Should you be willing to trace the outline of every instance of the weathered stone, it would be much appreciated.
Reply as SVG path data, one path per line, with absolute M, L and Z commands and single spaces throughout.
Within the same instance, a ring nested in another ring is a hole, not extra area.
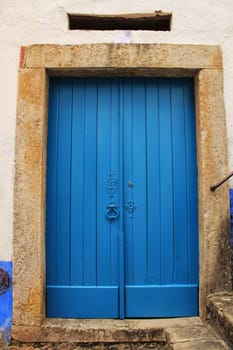
M 19 90 L 18 119 L 16 136 L 17 152 L 16 150 L 15 195 L 15 214 L 14 257 L 14 321 L 19 324 L 24 324 L 33 325 L 41 323 L 41 317 L 43 313 L 43 306 L 42 299 L 44 295 L 43 289 L 45 276 L 43 268 L 44 262 L 42 249 L 43 241 L 43 228 L 44 220 L 37 208 L 41 208 L 42 203 L 41 201 L 44 196 L 43 187 L 43 173 L 42 169 L 43 161 L 43 144 L 41 143 L 44 125 L 44 105 L 46 100 L 45 93 L 45 71 L 37 69 L 33 71 L 25 70 L 19 74 Z
M 224 344 L 216 335 L 213 330 L 201 321 L 200 318 L 188 318 L 184 319 L 150 320 L 128 320 L 124 321 L 112 320 L 92 320 L 95 325 L 92 329 L 87 329 L 88 321 L 84 320 L 83 326 L 80 320 L 73 321 L 69 320 L 61 320 L 60 325 L 53 320 L 55 329 L 51 330 L 48 322 L 45 329 L 37 327 L 41 333 L 40 337 L 30 334 L 26 336 L 26 327 L 18 327 L 18 338 L 13 336 L 12 345 L 20 344 L 23 346 L 29 345 L 31 339 L 35 339 L 33 347 L 43 349 L 69 349 L 67 350 L 82 349 L 102 350 L 107 349 L 114 350 L 121 349 L 162 349 L 166 350 L 179 349 L 184 349 L 182 344 L 192 344 L 194 350 L 199 342 L 202 350 L 207 345 L 212 349 L 227 349 Z M 104 321 L 106 321 L 106 328 L 100 328 L 100 323 L 103 326 Z M 73 327 L 75 323 L 80 325 L 80 329 Z M 157 327 L 160 322 L 163 329 Z M 119 327 L 122 332 L 117 332 Z M 147 327 L 151 322 L 151 328 Z M 153 339 L 149 335 L 153 333 Z M 98 329 L 98 321 L 100 321 Z M 192 349 L 191 347 L 186 349 Z
M 227 185 L 225 185 L 214 193 L 210 191 L 210 186 L 222 178 L 227 172 L 226 131 L 224 106 L 223 95 L 223 82 L 222 71 L 216 70 L 201 70 L 195 79 L 196 89 L 196 119 L 198 162 L 199 228 L 200 275 L 200 309 L 205 310 L 207 294 L 208 295 L 217 291 L 231 290 L 231 268 L 230 245 L 229 206 Z
M 158 350 L 171 350 L 170 346 L 164 343 L 155 343 L 120 343 L 110 344 L 112 343 L 92 344 L 88 343 L 88 344 L 68 343 L 54 344 L 50 343 L 46 344 L 40 343 L 42 344 L 35 344 L 35 346 L 19 345 L 8 346 L 8 350 L 19 350 L 17 349 L 24 350 L 66 350 L 89 350 L 87 349 L 94 350 L 129 350 L 133 349 L 144 350 L 151 350 L 149 349 Z
M 182 340 L 182 342 L 186 342 L 198 339 L 200 341 L 206 338 L 215 339 L 215 336 L 212 334 L 210 332 L 204 324 L 203 324 L 199 326 L 193 326 L 187 327 L 189 326 L 183 327 L 175 327 L 167 328 L 166 331 L 169 335 L 169 338 L 172 339 L 173 344 Z
M 139 67 L 171 68 L 172 67 L 182 69 L 202 69 L 206 68 L 217 69 L 221 69 L 222 63 L 221 51 L 219 46 L 191 45 L 145 44 L 133 44 L 129 45 L 119 44 L 96 44 L 92 45 L 79 45 L 75 46 L 67 45 L 63 46 L 55 45 L 35 45 L 24 48 L 24 63 L 21 59 L 21 66 L 29 68 L 39 68 L 43 67 L 52 68 L 75 68 L 96 67 L 103 68 L 107 67 L 118 68 L 122 67 L 126 68 Z
M 208 298 L 207 309 L 208 322 L 216 329 L 232 348 L 233 348 L 233 293 L 223 293 L 219 294 L 213 295 Z
M 16 345 L 10 346 L 9 345 L 7 349 L 14 350 L 35 350 L 35 349 L 34 347 L 30 345 L 29 347 L 29 345 L 25 345 L 21 344 L 22 345 Z
M 215 332 L 198 318 L 186 318 L 188 319 L 170 320 L 162 320 L 162 324 L 167 323 L 167 327 L 163 331 L 163 339 L 160 338 L 149 341 L 147 337 L 144 340 L 142 336 L 140 340 L 138 336 L 134 337 L 131 335 L 140 333 L 144 335 L 148 332 L 146 332 L 136 328 L 138 321 L 142 325 L 144 321 L 128 320 L 125 323 L 125 331 L 121 341 L 112 342 L 110 338 L 106 337 L 105 341 L 99 342 L 98 339 L 98 334 L 96 333 L 97 338 L 89 342 L 86 337 L 86 342 L 81 341 L 74 340 L 74 335 L 71 334 L 72 322 L 68 322 L 69 326 L 64 329 L 64 319 L 61 323 L 60 330 L 62 333 L 60 339 L 55 336 L 51 342 L 51 332 L 50 335 L 50 341 L 45 342 L 41 341 L 32 343 L 20 342 L 13 340 L 9 349 L 16 350 L 18 345 L 19 349 L 30 350 L 34 349 L 51 350 L 81 350 L 85 349 L 98 350 L 132 350 L 130 349 L 147 350 L 151 349 L 160 350 L 229 350 L 228 346 L 217 336 Z M 66 332 L 73 337 L 64 342 L 64 333 Z M 116 327 L 121 322 L 113 320 L 112 325 Z M 128 340 L 126 328 L 132 337 Z M 151 320 L 154 323 L 160 322 L 160 320 Z M 145 325 L 148 326 L 147 321 L 150 321 L 145 319 Z M 130 328 L 134 323 L 134 329 Z M 84 329 L 85 327 L 86 320 L 84 320 Z M 108 323 L 107 328 L 109 327 L 111 322 Z M 104 332 L 102 328 L 99 333 Z M 104 339 L 103 334 L 100 338 Z
M 187 342 L 174 344 L 173 346 L 173 350 L 226 350 L 228 349 L 222 342 L 213 340 L 203 341 L 196 340 L 196 341 Z
M 195 350 L 199 349 L 200 350 L 214 349 L 219 350 L 228 349 L 227 345 L 221 340 L 211 327 L 208 327 L 205 323 L 201 322 L 198 324 L 194 324 L 191 319 L 189 324 L 181 327 L 178 323 L 176 326 L 166 328 L 167 339 L 167 343 L 171 346 L 171 349 L 178 350 L 191 350 L 191 349 Z
M 124 320 L 112 320 L 108 319 L 104 320 L 100 319 L 90 320 L 47 319 L 41 326 L 27 327 L 29 326 L 18 326 L 14 325 L 12 329 L 12 338 L 19 341 L 26 342 L 81 342 L 112 342 L 160 341 L 166 341 L 166 329 L 174 328 L 178 327 L 183 329 L 193 327 L 202 327 L 203 323 L 199 318 L 195 317 L 193 318 L 165 319 Z M 128 334 L 131 334 L 130 339 L 128 338 Z
M 157 322 L 146 322 L 130 320 L 125 321 L 111 320 L 89 320 L 91 321 L 83 320 L 60 320 L 60 319 L 50 323 L 49 320 L 40 327 L 13 326 L 12 333 L 12 339 L 24 342 L 64 342 L 68 343 L 77 342 L 86 343 L 109 342 L 113 343 L 126 342 L 162 342 L 166 341 L 166 335 L 163 327 Z

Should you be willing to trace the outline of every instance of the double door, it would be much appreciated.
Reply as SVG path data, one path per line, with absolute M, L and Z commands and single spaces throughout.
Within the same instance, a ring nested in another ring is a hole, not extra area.
M 46 305 L 48 317 L 84 318 L 125 318 L 192 316 L 198 314 L 198 236 L 197 213 L 197 178 L 193 84 L 192 79 L 121 78 L 52 78 L 50 82 L 47 159 L 47 175 L 46 280 Z

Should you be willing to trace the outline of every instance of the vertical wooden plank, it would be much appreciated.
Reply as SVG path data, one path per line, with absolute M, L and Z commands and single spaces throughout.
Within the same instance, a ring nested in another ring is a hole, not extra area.
M 110 279 L 111 285 L 118 285 L 119 281 L 119 259 L 118 261 L 119 255 L 118 256 L 119 249 L 119 232 L 123 230 L 123 228 L 119 226 L 122 221 L 122 200 L 120 195 L 120 191 L 122 191 L 121 182 L 121 165 L 122 159 L 120 159 L 121 150 L 122 150 L 121 134 L 122 130 L 120 130 L 121 117 L 120 112 L 120 88 L 121 80 L 118 78 L 112 79 L 111 80 L 111 109 L 110 134 L 111 132 L 110 141 L 110 169 L 115 175 L 115 191 L 113 194 L 113 200 L 118 206 L 119 214 L 119 218 L 111 223 L 110 230 L 110 262 L 111 268 Z
M 146 135 L 146 120 L 145 107 L 146 103 L 145 98 L 145 83 L 144 79 L 132 79 L 133 117 L 134 121 L 133 134 L 133 184 L 134 198 L 133 200 L 134 204 L 137 208 L 132 214 L 132 218 L 128 219 L 134 221 L 134 232 L 133 230 L 134 240 L 133 262 L 134 268 L 134 283 L 137 284 L 145 283 L 147 276 L 147 259 L 148 247 L 147 224 L 147 180 L 146 176 L 147 162 Z
M 58 151 L 57 174 L 57 282 L 60 284 L 70 284 L 70 178 L 71 156 L 71 134 L 72 124 L 71 117 L 72 109 L 71 111 L 72 101 L 72 85 L 69 78 L 63 80 L 61 85 L 60 83 L 59 110 L 58 139 Z
M 107 191 L 107 182 L 111 175 L 112 169 L 110 169 L 111 159 L 111 91 L 109 79 L 98 79 L 98 113 L 97 136 L 97 199 L 96 203 L 97 207 L 97 274 L 98 278 L 97 283 L 99 285 L 109 285 L 111 280 L 111 254 L 110 256 L 111 248 L 111 229 L 112 221 L 107 219 L 105 216 L 106 209 L 109 203 L 115 200 L 111 199 Z
M 127 207 L 129 201 L 134 201 L 134 190 L 133 186 L 130 186 L 130 182 L 134 183 L 133 172 L 133 131 L 134 125 L 132 103 L 132 87 L 130 79 L 125 79 L 122 81 L 121 100 L 122 117 L 123 139 L 123 183 L 123 198 L 124 214 L 125 254 L 125 281 L 127 285 L 133 284 L 134 278 L 134 264 L 133 266 L 134 237 L 133 233 L 134 227 L 134 220 L 129 219 L 129 213 Z
M 148 220 L 148 283 L 160 284 L 161 275 L 161 268 L 160 264 L 161 258 L 161 239 L 160 216 L 160 142 L 159 126 L 160 124 L 159 115 L 158 86 L 159 82 L 158 79 L 147 79 L 146 90 L 146 99 L 147 139 L 147 182 L 148 204 L 147 202 L 148 214 L 147 216 Z
M 84 216 L 84 212 L 83 199 L 84 195 L 83 190 L 84 180 L 84 144 L 85 116 L 86 95 L 85 88 L 85 80 L 80 78 L 76 79 L 73 79 L 73 95 L 72 118 L 72 139 L 71 172 L 71 284 L 78 285 L 83 285 L 83 256 L 84 224 L 83 220 Z
M 173 170 L 172 148 L 172 140 L 171 117 L 171 97 L 169 80 L 161 79 L 159 89 L 159 107 L 160 129 L 160 170 L 161 200 L 160 204 L 161 208 L 161 284 L 168 284 L 173 283 L 173 270 L 174 266 L 173 259 L 173 246 L 174 242 L 173 235 L 173 177 L 172 168 Z
M 197 159 L 196 144 L 195 121 L 194 94 L 193 79 L 187 80 L 189 79 L 185 80 L 184 95 L 185 123 L 186 138 L 187 166 L 187 200 L 188 222 L 188 261 L 189 283 L 198 283 L 199 270 L 198 247 L 198 205 L 197 182 Z
M 174 228 L 174 283 L 188 283 L 188 260 L 187 251 L 188 247 L 187 234 L 187 194 L 186 153 L 185 128 L 184 113 L 183 80 L 177 79 L 173 79 L 171 82 L 171 93 L 172 137 L 173 161 L 173 194 Z
M 118 250 L 117 252 L 119 257 L 118 262 L 119 260 L 118 267 L 119 271 L 118 275 L 119 293 L 119 318 L 124 320 L 125 316 L 125 309 L 126 305 L 125 294 L 126 275 L 127 267 L 125 263 L 127 259 L 126 238 L 126 233 L 124 204 L 125 202 L 125 194 L 124 189 L 125 185 L 124 160 L 125 162 L 124 153 L 124 122 L 125 124 L 124 116 L 124 84 L 123 79 L 119 79 L 119 136 L 118 141 L 119 139 L 119 194 L 120 212 L 119 223 L 118 246 Z
M 57 248 L 56 250 L 57 242 L 57 214 L 56 210 L 57 206 L 57 157 L 58 149 L 57 151 L 58 114 L 59 94 L 59 90 L 58 83 L 56 79 L 51 79 L 50 82 L 49 107 L 48 128 L 47 157 L 47 165 L 46 208 L 46 270 L 47 284 L 56 284 L 57 278 Z
M 96 165 L 96 151 L 97 139 L 96 135 L 97 119 L 97 84 L 96 79 L 86 79 L 85 119 L 84 150 L 84 197 L 83 201 L 84 211 L 84 230 L 83 253 L 83 262 L 84 272 L 83 270 L 84 285 L 91 285 L 96 284 L 96 207 Z

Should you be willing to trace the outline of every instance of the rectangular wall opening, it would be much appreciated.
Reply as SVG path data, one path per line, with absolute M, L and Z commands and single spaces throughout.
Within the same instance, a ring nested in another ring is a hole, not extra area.
M 138 30 L 161 31 L 171 31 L 171 22 L 172 14 L 159 11 L 155 11 L 154 13 L 142 14 L 132 14 L 110 15 L 99 15 L 77 14 L 68 14 L 69 26 L 69 30 Z

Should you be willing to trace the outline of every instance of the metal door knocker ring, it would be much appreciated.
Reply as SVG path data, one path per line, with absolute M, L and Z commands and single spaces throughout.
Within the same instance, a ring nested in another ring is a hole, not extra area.
M 119 217 L 119 211 L 115 203 L 110 203 L 107 207 L 105 214 L 106 218 L 110 220 L 113 220 Z

